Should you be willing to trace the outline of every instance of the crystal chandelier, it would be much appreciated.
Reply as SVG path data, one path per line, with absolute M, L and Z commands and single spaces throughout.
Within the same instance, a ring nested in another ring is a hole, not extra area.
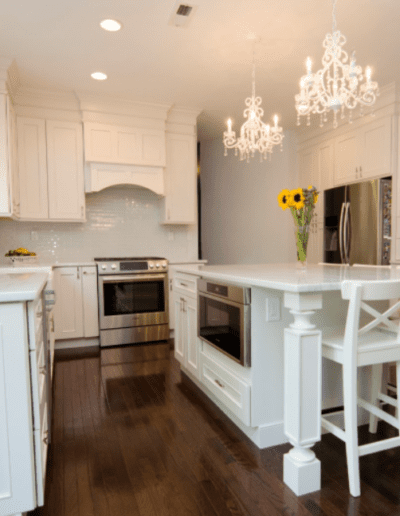
M 240 160 L 246 159 L 249 163 L 250 157 L 254 157 L 256 151 L 260 152 L 260 162 L 264 159 L 271 158 L 274 146 L 280 144 L 282 149 L 282 141 L 284 136 L 282 133 L 282 128 L 278 126 L 278 118 L 276 114 L 274 117 L 274 126 L 267 125 L 261 121 L 265 111 L 260 107 L 262 101 L 261 97 L 255 97 L 255 77 L 254 48 L 253 50 L 252 92 L 252 97 L 246 98 L 245 103 L 244 118 L 247 118 L 240 130 L 240 137 L 236 138 L 236 133 L 232 129 L 232 122 L 230 118 L 227 123 L 228 130 L 223 133 L 223 141 L 225 148 L 224 155 L 227 156 L 227 150 L 234 147 L 236 156 L 239 150 Z
M 335 129 L 338 125 L 337 116 L 340 109 L 343 119 L 345 107 L 349 109 L 349 122 L 352 122 L 352 110 L 359 104 L 361 115 L 363 106 L 373 106 L 379 93 L 377 82 L 371 81 L 371 68 L 367 67 L 363 76 L 361 66 L 356 65 L 355 52 L 352 53 L 350 64 L 348 64 L 348 54 L 341 48 L 346 42 L 346 38 L 336 28 L 336 0 L 332 0 L 333 8 L 333 21 L 332 34 L 327 34 L 323 43 L 325 50 L 322 60 L 323 68 L 314 73 L 310 70 L 312 66 L 311 59 L 307 57 L 307 74 L 302 77 L 300 83 L 301 90 L 299 94 L 295 95 L 295 104 L 297 112 L 297 125 L 300 125 L 300 116 L 307 116 L 307 125 L 310 125 L 310 114 L 320 114 L 320 127 L 327 121 L 327 113 L 332 109 L 334 118 L 333 123 Z

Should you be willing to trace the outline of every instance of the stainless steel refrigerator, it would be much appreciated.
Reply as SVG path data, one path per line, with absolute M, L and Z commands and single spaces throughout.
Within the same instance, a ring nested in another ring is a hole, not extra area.
M 328 263 L 347 263 L 351 265 L 355 263 L 377 265 L 390 265 L 391 233 L 391 213 L 392 183 L 391 178 L 384 178 L 335 188 L 325 191 L 324 244 L 324 261 Z

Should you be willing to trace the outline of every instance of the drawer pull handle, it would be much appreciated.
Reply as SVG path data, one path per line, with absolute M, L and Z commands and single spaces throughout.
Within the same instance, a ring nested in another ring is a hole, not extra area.
M 180 282 L 180 285 L 184 287 L 188 288 L 188 285 L 185 283 Z
M 225 387 L 219 380 L 215 379 L 215 383 L 220 387 L 223 388 Z
M 36 313 L 36 317 L 42 317 L 43 315 L 43 311 L 38 312 Z

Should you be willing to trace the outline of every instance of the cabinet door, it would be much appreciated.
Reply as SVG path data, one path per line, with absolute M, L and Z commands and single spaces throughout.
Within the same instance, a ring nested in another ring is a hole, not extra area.
M 11 216 L 10 181 L 9 157 L 8 136 L 7 105 L 7 98 L 5 94 L 0 94 L 0 216 Z
M 67 339 L 80 338 L 84 337 L 83 320 L 83 310 L 81 271 L 79 267 L 65 267 L 61 268 L 57 268 L 55 272 L 55 287 L 57 298 L 54 311 L 55 323 L 55 339 Z
M 199 350 L 197 332 L 197 298 L 185 297 L 183 310 L 184 312 L 184 323 L 186 327 L 184 334 L 186 338 L 186 360 L 185 360 L 187 369 L 195 376 L 199 378 L 200 375 L 199 370 Z
M 334 140 L 329 140 L 324 142 L 318 146 L 318 156 L 319 178 L 319 184 L 315 185 L 321 193 L 320 201 L 322 202 L 323 198 L 323 190 L 331 188 L 333 185 L 334 152 Z
M 363 179 L 380 176 L 391 175 L 391 117 L 386 117 L 369 124 L 361 129 L 361 144 L 362 152 L 360 174 L 360 178 Z
M 165 132 L 161 130 L 142 129 L 141 132 L 139 153 L 140 157 L 140 162 L 142 165 L 159 166 L 165 166 L 166 162 L 165 149 L 166 144 L 165 141 Z
M 99 337 L 98 308 L 98 301 L 97 278 L 97 268 L 93 266 L 91 267 L 82 267 L 82 289 L 83 307 L 84 329 L 84 337 L 88 338 L 91 337 Z
M 19 177 L 20 189 L 20 217 L 26 219 L 48 219 L 48 192 L 46 150 L 45 121 L 41 119 L 18 117 L 17 122 L 18 150 Z
M 172 224 L 196 224 L 197 216 L 196 164 L 195 145 L 194 135 L 187 135 L 167 134 L 166 139 L 167 162 L 165 180 L 166 189 L 165 206 L 165 223 Z
M 318 147 L 314 146 L 300 151 L 299 156 L 299 187 L 306 188 L 310 185 L 316 186 L 319 189 L 318 167 L 318 157 L 317 148 Z
M 174 355 L 177 360 L 183 365 L 185 365 L 185 358 L 184 331 L 185 329 L 183 319 L 183 298 L 180 294 L 174 293 L 174 298 L 173 307 L 175 315 L 175 321 L 174 344 Z
M 360 153 L 359 149 L 360 145 L 359 140 L 359 133 L 356 131 L 344 134 L 335 140 L 335 159 L 334 180 L 334 184 L 337 185 L 345 184 L 358 179 L 360 163 Z
M 84 218 L 84 190 L 83 157 L 82 128 L 80 123 L 52 121 L 46 121 L 46 127 L 49 203 L 49 218 L 57 220 L 80 220 Z
M 20 217 L 20 197 L 19 182 L 18 167 L 17 144 L 17 124 L 15 111 L 9 99 L 7 99 L 8 113 L 8 125 L 9 147 L 9 159 L 11 183 L 11 191 L 12 213 L 15 217 Z
M 85 161 L 93 161 L 111 163 L 116 162 L 114 161 L 115 149 L 115 134 L 112 127 L 105 124 L 89 123 L 85 123 L 84 126 L 85 150 Z
M 33 510 L 36 504 L 35 481 L 35 461 L 32 436 L 33 431 L 32 406 L 30 376 L 28 331 L 26 319 L 26 303 L 2 303 L 0 307 L 0 452 L 0 515 L 8 515 Z

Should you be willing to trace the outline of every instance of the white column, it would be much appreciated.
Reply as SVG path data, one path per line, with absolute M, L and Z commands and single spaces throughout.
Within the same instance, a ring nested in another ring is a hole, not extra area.
M 284 457 L 284 482 L 299 496 L 315 491 L 320 489 L 321 474 L 320 463 L 311 448 L 321 437 L 321 371 L 322 367 L 321 350 L 321 332 L 311 323 L 310 318 L 316 309 L 322 309 L 322 294 L 284 292 L 284 304 L 294 316 L 294 322 L 284 331 L 284 432 L 293 447 Z

